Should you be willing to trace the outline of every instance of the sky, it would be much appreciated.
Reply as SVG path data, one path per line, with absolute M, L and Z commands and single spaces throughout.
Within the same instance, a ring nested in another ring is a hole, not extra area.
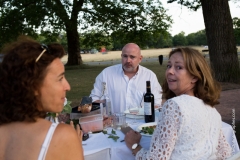
M 195 11 L 191 11 L 186 7 L 184 6 L 183 5 L 181 9 L 181 5 L 177 4 L 176 2 L 169 4 L 166 1 L 168 0 L 162 0 L 162 3 L 165 9 L 168 9 L 167 13 L 172 16 L 173 22 L 172 27 L 169 31 L 171 34 L 173 36 L 181 32 L 181 31 L 185 32 L 185 35 L 189 35 L 188 34 L 197 32 L 197 31 L 205 29 L 204 21 L 203 19 L 202 8 L 201 8 L 194 12 Z M 230 10 L 232 18 L 235 17 L 239 17 L 240 19 L 240 5 L 239 3 L 237 4 L 230 1 L 229 2 Z

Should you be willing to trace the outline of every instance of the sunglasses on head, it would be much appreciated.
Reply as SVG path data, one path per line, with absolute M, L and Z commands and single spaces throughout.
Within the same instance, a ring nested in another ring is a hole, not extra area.
M 38 57 L 37 57 L 35 62 L 39 62 L 38 61 L 45 52 L 48 51 L 49 52 L 48 46 L 44 44 L 41 44 L 41 47 L 43 50 Z

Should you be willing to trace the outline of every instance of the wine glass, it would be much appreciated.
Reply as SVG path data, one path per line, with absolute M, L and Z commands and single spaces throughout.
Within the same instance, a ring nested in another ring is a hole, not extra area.
M 120 130 L 124 125 L 125 127 L 126 121 L 126 114 L 124 113 L 113 113 L 113 126 L 114 128 Z

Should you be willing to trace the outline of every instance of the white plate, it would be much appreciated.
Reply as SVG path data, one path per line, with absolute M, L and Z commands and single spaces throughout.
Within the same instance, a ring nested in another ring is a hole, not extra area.
M 157 122 L 149 122 L 151 123 L 146 123 L 141 125 L 136 128 L 136 131 L 140 132 L 142 129 L 142 127 L 145 127 L 157 125 Z M 141 135 L 146 136 L 153 136 L 149 134 L 140 133 Z
M 138 114 L 131 114 L 129 111 L 129 110 L 124 111 L 124 113 L 125 113 L 127 118 L 131 118 L 140 119 L 144 118 L 144 110 L 145 109 L 141 108 L 140 107 L 139 112 Z

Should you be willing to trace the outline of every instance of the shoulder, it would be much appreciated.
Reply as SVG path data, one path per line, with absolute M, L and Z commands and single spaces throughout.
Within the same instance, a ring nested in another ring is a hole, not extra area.
M 76 155 L 75 159 L 77 159 L 77 157 L 79 157 L 83 156 L 83 151 L 82 146 L 80 143 L 80 141 L 74 128 L 67 124 L 64 124 L 60 123 L 56 128 L 50 145 L 52 153 L 56 153 L 60 155 L 58 156 L 65 156 L 71 159 L 70 157 L 74 158 L 72 154 Z
M 67 143 L 65 142 L 69 143 L 78 141 L 79 138 L 78 137 L 76 130 L 71 126 L 69 124 L 59 123 L 58 126 L 57 126 L 54 134 L 57 139 L 61 139 L 61 141 L 66 141 L 63 143 Z
M 194 96 L 186 95 L 187 94 L 182 94 L 182 95 L 174 97 L 168 100 L 170 101 L 174 101 L 176 103 L 180 103 L 180 104 L 184 103 L 185 104 L 190 102 L 190 103 L 194 102 L 195 103 L 202 103 L 203 105 L 203 101 L 200 99 Z
M 145 77 L 149 77 L 153 79 L 157 79 L 157 77 L 155 73 L 149 69 L 143 66 L 139 65 L 139 74 L 145 76 Z
M 103 69 L 102 73 L 115 72 L 122 69 L 122 64 L 118 64 L 111 66 L 107 67 L 104 69 Z
M 182 108 L 180 107 L 185 107 L 185 109 L 188 105 L 186 104 L 190 102 L 191 104 L 192 102 L 192 100 L 197 98 L 196 97 L 185 95 L 179 95 L 181 96 L 177 96 L 167 100 L 165 103 L 166 103 L 166 106 L 170 106 L 170 108 L 175 108 L 180 110 Z
M 143 66 L 139 65 L 139 68 L 142 72 L 154 74 L 155 76 L 155 73 L 151 70 Z

